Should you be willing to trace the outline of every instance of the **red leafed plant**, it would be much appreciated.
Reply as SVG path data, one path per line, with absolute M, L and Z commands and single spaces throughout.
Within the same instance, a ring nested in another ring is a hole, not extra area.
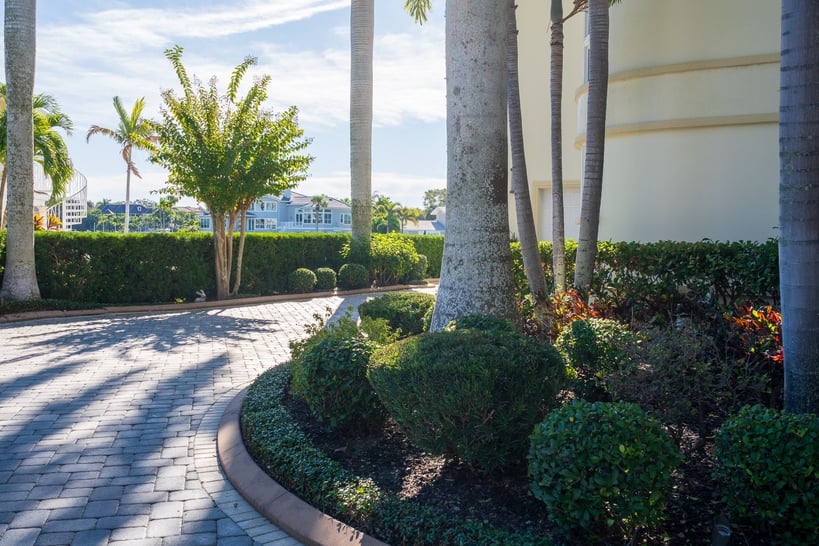
M 757 307 L 749 303 L 744 303 L 732 314 L 726 312 L 725 317 L 737 330 L 746 352 L 750 355 L 762 355 L 774 363 L 781 364 L 783 360 L 781 314 L 770 305 Z

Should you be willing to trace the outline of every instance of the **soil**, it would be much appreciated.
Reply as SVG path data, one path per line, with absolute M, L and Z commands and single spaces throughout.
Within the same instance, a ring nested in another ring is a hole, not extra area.
M 316 446 L 349 470 L 361 476 L 370 478 L 383 489 L 434 508 L 438 513 L 469 515 L 473 514 L 497 526 L 520 531 L 525 529 L 549 536 L 557 535 L 555 527 L 549 522 L 543 505 L 529 493 L 525 467 L 502 474 L 478 474 L 462 463 L 428 455 L 411 446 L 395 425 L 389 421 L 381 428 L 359 436 L 329 432 L 316 422 L 306 405 L 302 401 L 287 397 L 285 404 L 292 416 Z M 632 544 L 702 545 L 711 543 L 711 535 L 715 517 L 723 511 L 718 489 L 711 476 L 714 459 L 712 439 L 701 440 L 689 429 L 681 434 L 681 448 L 686 454 L 686 461 L 672 476 L 672 492 L 666 512 L 668 517 L 662 527 L 641 533 Z M 749 534 L 743 529 L 733 526 L 732 546 L 760 546 L 768 542 Z M 627 544 L 627 537 L 611 537 L 605 544 Z

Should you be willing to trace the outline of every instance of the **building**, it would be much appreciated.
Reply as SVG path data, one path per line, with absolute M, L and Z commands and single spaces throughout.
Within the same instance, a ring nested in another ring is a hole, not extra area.
M 146 216 L 152 214 L 155 210 L 152 204 L 145 202 L 130 202 L 128 208 L 130 217 L 141 216 Z M 124 215 L 125 211 L 125 204 L 120 202 L 121 203 L 108 203 L 104 204 L 100 207 L 100 211 L 104 214 L 120 214 Z
M 73 227 L 80 224 L 87 215 L 87 181 L 85 176 L 76 169 L 72 178 L 67 184 L 64 196 L 59 202 L 51 202 L 52 183 L 50 178 L 45 174 L 40 163 L 34 162 L 34 212 L 40 214 L 43 218 L 56 217 L 61 223 L 57 226 L 43 226 L 49 228 L 56 228 L 67 231 L 71 231 Z
M 610 8 L 610 65 L 604 174 L 600 230 L 600 240 L 763 240 L 777 235 L 778 213 L 778 99 L 781 2 L 774 0 L 690 0 L 680 1 L 628 0 Z M 538 238 L 551 240 L 551 166 L 549 98 L 549 2 L 522 0 L 518 9 L 520 79 L 527 164 Z M 585 145 L 587 15 L 579 14 L 565 24 L 563 120 L 563 156 L 566 236 L 577 239 L 579 228 L 582 164 Z
M 432 220 L 419 220 L 415 223 L 410 221 L 406 222 L 403 228 L 403 233 L 408 234 L 435 235 L 444 235 L 446 226 L 446 207 L 437 207 L 431 212 Z
M 312 197 L 288 190 L 280 196 L 265 196 L 255 202 L 247 212 L 246 232 L 351 232 L 351 206 L 337 199 L 326 196 L 327 207 L 319 208 L 311 202 Z M 212 231 L 212 219 L 208 211 L 199 217 L 201 231 Z

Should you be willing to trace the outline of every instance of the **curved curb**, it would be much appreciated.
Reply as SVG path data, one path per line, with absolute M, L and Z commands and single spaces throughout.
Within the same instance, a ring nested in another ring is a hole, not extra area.
M 291 493 L 271 478 L 257 465 L 246 450 L 242 439 L 239 418 L 241 406 L 248 389 L 243 389 L 227 406 L 220 422 L 217 435 L 217 453 L 223 472 L 236 490 L 263 515 L 298 540 L 309 546 L 388 546 L 387 544 L 365 534 L 321 512 Z

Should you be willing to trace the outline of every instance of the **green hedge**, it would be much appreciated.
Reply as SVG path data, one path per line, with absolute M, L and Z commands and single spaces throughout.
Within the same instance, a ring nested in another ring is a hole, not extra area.
M 431 278 L 436 278 L 440 276 L 444 244 L 444 236 L 438 235 L 404 235 L 404 237 L 410 240 L 415 247 L 417 252 L 427 257 L 428 263 L 427 275 Z

